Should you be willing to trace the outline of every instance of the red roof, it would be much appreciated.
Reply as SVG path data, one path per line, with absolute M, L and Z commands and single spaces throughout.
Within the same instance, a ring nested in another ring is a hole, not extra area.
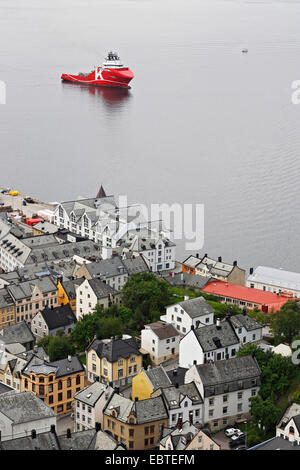
M 201 291 L 219 296 L 226 297 L 260 305 L 265 305 L 275 309 L 275 311 L 280 309 L 280 307 L 290 299 L 288 297 L 265 291 L 258 289 L 243 286 L 230 283 L 227 283 L 223 281 L 210 281 Z

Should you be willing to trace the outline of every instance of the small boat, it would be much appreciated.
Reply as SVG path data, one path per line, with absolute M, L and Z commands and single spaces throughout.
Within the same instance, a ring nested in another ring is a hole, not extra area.
M 243 48 L 242 53 L 247 53 L 248 51 L 248 49 L 244 49 Z
M 130 81 L 134 78 L 133 72 L 127 67 L 123 65 L 117 53 L 109 52 L 102 66 L 95 66 L 91 72 L 87 73 L 78 73 L 77 75 L 65 74 L 61 76 L 62 81 L 95 86 L 100 86 L 124 88 L 130 88 L 129 85 Z

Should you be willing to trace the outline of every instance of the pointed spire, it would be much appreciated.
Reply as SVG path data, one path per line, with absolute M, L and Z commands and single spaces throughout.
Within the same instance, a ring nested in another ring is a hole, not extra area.
M 102 184 L 97 194 L 96 198 L 101 198 L 106 197 L 106 194 L 104 190 Z

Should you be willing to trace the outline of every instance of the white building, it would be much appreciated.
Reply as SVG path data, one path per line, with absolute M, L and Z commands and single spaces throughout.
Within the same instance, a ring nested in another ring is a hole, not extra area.
M 148 352 L 153 362 L 158 365 L 172 357 L 175 357 L 179 352 L 179 347 L 180 335 L 173 325 L 159 321 L 151 324 L 146 324 L 141 332 L 141 345 L 142 349 Z
M 196 328 L 213 324 L 214 318 L 214 310 L 203 297 L 198 297 L 191 299 L 187 296 L 185 296 L 185 300 L 176 304 L 166 307 L 166 314 L 160 317 L 162 321 L 172 324 L 181 334 L 185 334 L 189 332 L 192 326 Z
M 235 332 L 238 337 L 241 344 L 245 344 L 251 342 L 256 342 L 261 340 L 263 335 L 262 333 L 263 329 L 262 325 L 252 318 L 245 313 L 243 314 L 239 314 L 230 316 L 229 320 Z
M 249 412 L 250 398 L 257 395 L 261 382 L 261 372 L 259 367 L 255 358 L 251 356 L 245 356 L 199 365 L 194 365 L 185 373 L 185 382 L 188 383 L 194 381 L 196 384 L 200 393 L 204 400 L 204 423 L 209 423 L 213 432 L 231 424 L 234 424 L 237 419 L 249 418 Z
M 286 439 L 300 446 L 300 404 L 292 403 L 285 411 L 278 424 L 276 427 L 276 436 Z
M 74 409 L 75 431 L 79 431 L 87 429 L 91 429 L 95 428 L 97 422 L 103 424 L 103 410 L 107 403 L 107 402 L 114 391 L 114 389 L 107 384 L 100 383 L 99 381 L 95 381 L 95 382 L 81 390 L 74 395 Z
M 246 284 L 247 287 L 255 288 L 274 293 L 281 293 L 286 292 L 291 293 L 293 297 L 300 298 L 300 273 L 291 272 L 280 269 L 262 266 L 259 266 L 253 270 L 253 268 L 250 269 L 250 274 L 247 279 Z
M 189 421 L 197 424 L 203 424 L 204 411 L 203 406 L 203 400 L 195 383 L 191 382 L 186 384 L 178 384 L 161 388 L 161 395 L 167 408 L 169 416 L 169 427 L 172 428 L 177 425 L 179 419 L 183 422 Z M 151 395 L 153 396 L 157 396 L 157 392 Z
M 98 304 L 104 308 L 107 308 L 114 303 L 119 303 L 120 299 L 120 293 L 116 291 L 111 287 L 102 281 L 98 279 L 93 279 L 89 280 L 85 279 L 76 289 L 76 317 L 78 321 L 83 315 L 94 313 L 93 311 L 97 304 Z
M 229 321 L 217 321 L 216 325 L 205 326 L 201 328 L 193 329 L 182 338 L 179 347 L 179 366 L 185 368 L 189 368 L 194 364 L 203 364 L 209 361 L 217 361 L 234 357 L 240 346 L 240 342 Z
M 1 440 L 3 441 L 28 436 L 30 436 L 33 430 L 37 434 L 50 431 L 52 425 L 56 426 L 56 414 L 50 407 L 34 394 L 29 391 L 27 392 L 15 393 L 13 392 L 1 395 L 0 396 L 0 424 Z

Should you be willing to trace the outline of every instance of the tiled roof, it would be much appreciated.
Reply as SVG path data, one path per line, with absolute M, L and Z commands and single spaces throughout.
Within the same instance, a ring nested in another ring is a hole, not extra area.
M 179 303 L 180 307 L 192 318 L 195 318 L 201 316 L 208 315 L 215 312 L 214 311 L 214 310 L 206 300 L 201 296 L 202 297 L 198 297 L 180 302 Z
M 10 419 L 15 425 L 32 421 L 39 420 L 43 418 L 54 417 L 55 413 L 52 409 L 33 393 L 29 391 L 25 392 L 4 394 L 0 396 L 0 414 L 2 413 Z
M 207 352 L 237 344 L 238 345 L 240 341 L 229 322 L 228 321 L 220 322 L 220 327 L 214 324 L 201 327 L 194 330 L 194 333 L 198 341 L 202 348 L 203 352 Z
M 76 323 L 76 318 L 69 304 L 65 304 L 67 305 L 63 305 L 56 307 L 50 308 L 46 308 L 40 311 L 40 313 L 48 327 L 50 331 L 54 329 L 67 326 Z
M 114 339 L 100 340 L 96 339 L 89 345 L 88 350 L 94 349 L 99 357 L 103 358 L 104 357 L 110 362 L 116 362 L 120 358 L 126 359 L 133 355 L 141 356 L 139 349 L 137 344 L 133 338 L 124 339 L 118 338 L 112 338 Z
M 145 329 L 151 329 L 156 336 L 161 340 L 163 340 L 172 337 L 179 336 L 178 332 L 172 324 L 166 323 L 160 321 L 156 321 L 158 322 L 147 324 L 145 325 Z

